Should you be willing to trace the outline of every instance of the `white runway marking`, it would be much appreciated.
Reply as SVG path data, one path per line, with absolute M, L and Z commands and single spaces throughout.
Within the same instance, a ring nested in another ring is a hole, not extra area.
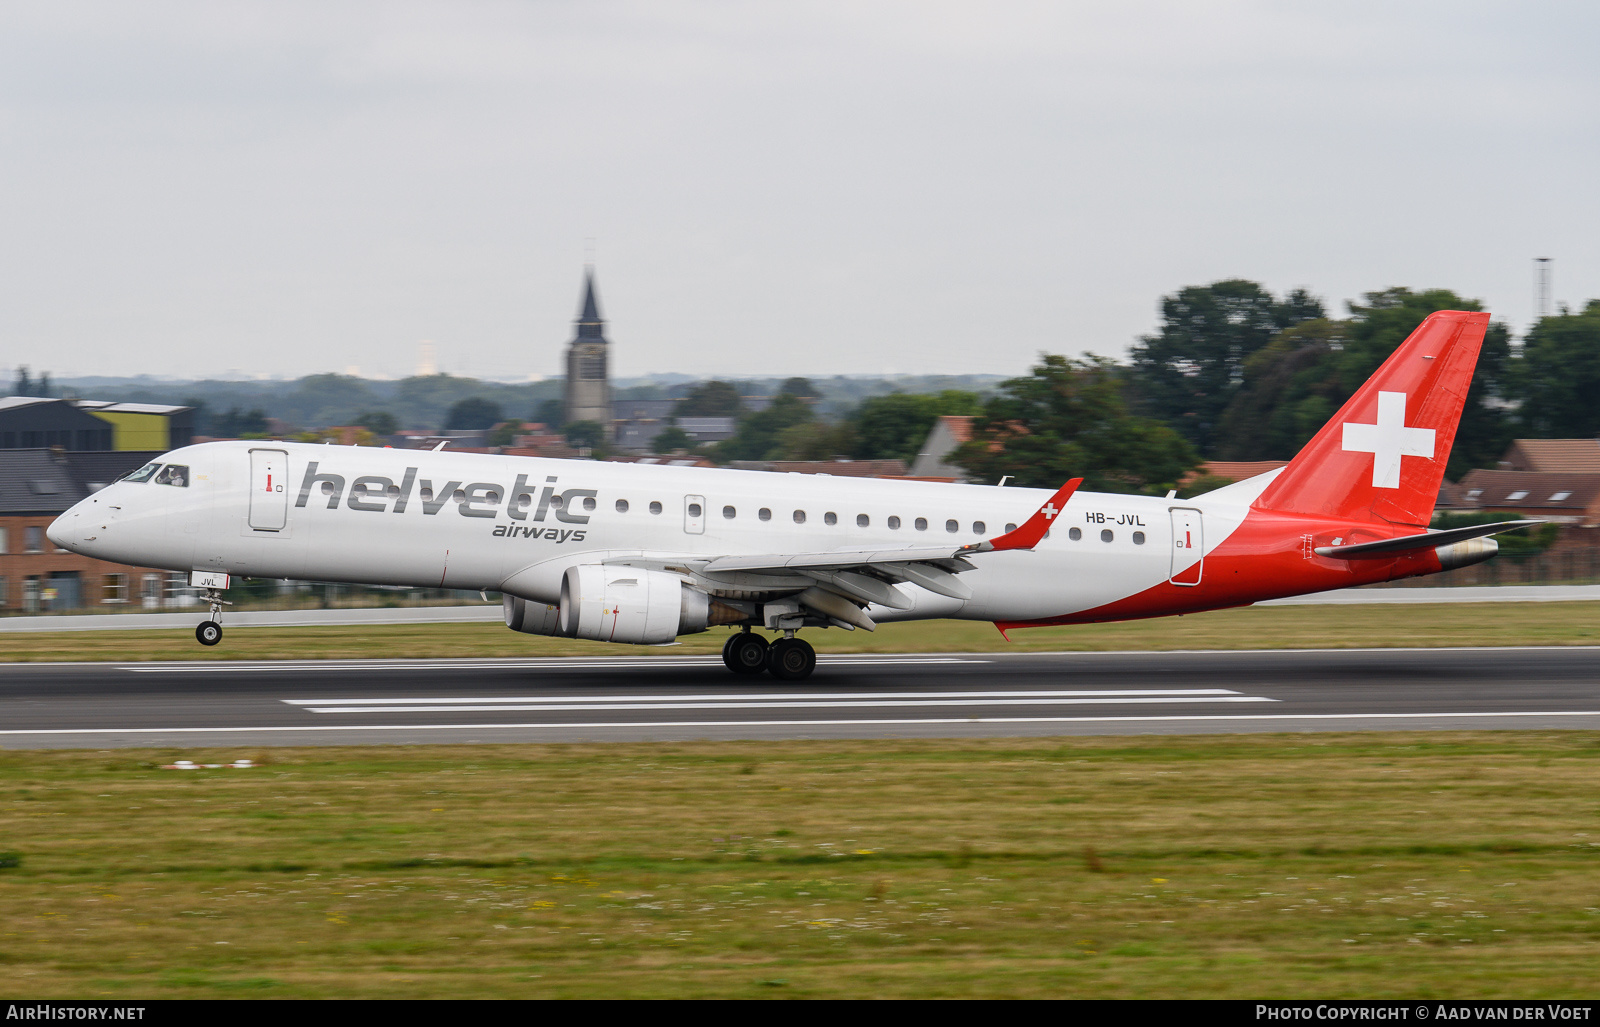
M 713 668 L 724 666 L 718 657 L 669 657 L 604 659 L 587 658 L 478 661 L 278 661 L 255 663 L 226 663 L 146 665 L 121 665 L 118 669 L 133 673 L 240 673 L 289 672 L 312 669 L 324 672 L 414 671 L 509 670 Z M 843 656 L 821 658 L 820 666 L 910 666 L 990 663 L 988 659 L 965 657 L 912 657 Z
M 285 703 L 298 706 L 416 703 L 557 703 L 580 702 L 590 703 L 740 701 L 818 700 L 927 699 L 1041 697 L 1193 696 L 1238 695 L 1238 691 L 1219 688 L 1198 688 L 1194 689 L 1111 689 L 976 691 L 849 693 L 830 692 L 673 695 L 620 695 L 512 696 L 479 697 L 473 696 L 295 699 L 280 700 Z
M 1267 722 L 1377 720 L 1554 717 L 1600 717 L 1600 711 L 1509 711 L 1505 712 L 1452 712 L 1315 714 L 1213 714 L 1142 716 L 1004 717 L 740 721 L 692 721 L 556 723 L 520 723 L 345 725 L 317 724 L 293 726 L 130 728 L 77 728 L 0 730 L 0 736 L 125 735 L 335 731 L 467 731 L 534 730 L 560 731 L 616 729 L 786 727 L 959 725 L 1075 723 L 1155 723 L 1225 721 Z
M 280 700 L 313 714 L 336 714 L 447 712 L 562 712 L 616 710 L 752 710 L 828 708 L 1031 706 L 1221 702 L 1276 702 L 1270 698 L 1242 695 L 1226 688 L 1197 689 L 1047 690 L 1021 691 L 758 694 L 504 697 L 320 699 Z
M 922 707 L 948 707 L 952 705 L 1137 705 L 1159 702 L 1278 702 L 1263 696 L 1140 696 L 1129 699 L 872 699 L 860 702 L 849 699 L 832 699 L 820 702 L 779 699 L 763 702 L 529 702 L 525 704 L 483 704 L 397 705 L 302 705 L 301 709 L 311 713 L 490 713 L 514 710 L 525 712 L 555 713 L 588 710 L 764 710 L 837 709 L 885 709 L 907 705 Z

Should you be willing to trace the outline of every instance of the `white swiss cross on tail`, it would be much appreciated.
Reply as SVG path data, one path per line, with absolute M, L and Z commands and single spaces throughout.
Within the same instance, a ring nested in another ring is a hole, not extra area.
M 1399 392 L 1378 392 L 1377 424 L 1343 423 L 1342 450 L 1373 454 L 1373 487 L 1399 489 L 1402 460 L 1403 456 L 1418 456 L 1432 459 L 1435 452 L 1435 432 L 1431 429 L 1405 426 L 1407 394 Z

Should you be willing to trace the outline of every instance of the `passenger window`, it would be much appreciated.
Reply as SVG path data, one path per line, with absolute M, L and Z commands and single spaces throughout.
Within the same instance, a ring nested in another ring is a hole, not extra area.
M 595 511 L 597 504 L 596 499 L 592 497 L 585 497 L 582 504 L 584 511 Z M 498 502 L 498 494 L 493 494 L 492 498 L 494 502 Z
M 957 533 L 959 529 L 958 521 L 951 519 L 946 521 L 946 529 L 948 533 Z
M 1005 532 L 1008 533 L 1015 531 L 1017 529 L 1017 525 L 1014 523 L 1007 523 L 1005 526 Z
M 140 483 L 147 482 L 160 466 L 159 461 L 149 463 L 127 475 L 122 481 Z
M 662 504 L 658 501 L 652 501 L 649 505 L 649 512 L 652 514 L 657 515 L 661 514 L 663 509 Z
M 1068 536 L 1070 540 L 1075 541 L 1081 540 L 1082 536 L 1082 532 L 1080 528 L 1076 527 L 1072 527 L 1069 531 Z
M 155 478 L 155 483 L 180 487 L 187 487 L 189 478 L 189 467 L 182 465 L 169 465 L 162 468 Z
M 831 526 L 837 524 L 837 515 L 833 512 L 827 512 L 824 516 L 824 520 L 825 524 Z
M 731 505 L 725 505 L 722 509 L 722 516 L 726 519 L 734 519 L 736 516 L 736 508 Z
M 702 516 L 703 512 L 702 506 L 698 503 L 690 503 L 687 508 L 688 517 L 697 518 Z
M 619 513 L 627 513 L 629 509 L 629 502 L 624 499 L 618 499 L 615 504 L 616 511 Z
M 915 529 L 919 531 L 925 531 L 928 527 L 928 522 L 926 518 L 920 517 L 915 519 L 914 524 Z
M 1102 542 L 1111 543 L 1114 538 L 1114 532 L 1110 529 L 1103 529 L 1100 536 Z
M 891 529 L 898 530 L 901 526 L 901 519 L 897 516 L 890 516 L 887 520 L 887 526 Z
M 758 519 L 764 522 L 771 520 L 771 509 L 762 507 L 758 511 Z
M 1137 545 L 1144 545 L 1146 541 L 1145 533 L 1137 531 L 1132 534 L 1132 541 Z
M 864 514 L 858 514 L 856 521 L 858 527 L 864 528 L 870 526 L 870 519 L 868 515 Z
M 804 524 L 807 518 L 804 510 L 795 510 L 793 514 L 793 519 L 796 524 Z
M 973 524 L 973 532 L 976 534 L 981 535 L 985 534 L 987 530 L 985 521 L 975 521 Z

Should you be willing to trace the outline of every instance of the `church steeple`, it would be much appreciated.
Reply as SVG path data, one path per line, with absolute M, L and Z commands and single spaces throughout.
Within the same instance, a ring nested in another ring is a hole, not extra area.
M 605 322 L 600 314 L 593 265 L 585 267 L 584 288 L 581 312 L 575 323 L 575 335 L 567 349 L 564 400 L 566 422 L 594 421 L 604 425 L 609 436 L 611 425 L 611 392 L 609 384 L 609 342 L 604 336 Z
M 585 268 L 585 289 L 581 313 L 576 323 L 579 327 L 579 337 L 602 337 L 604 321 L 599 312 L 592 265 Z

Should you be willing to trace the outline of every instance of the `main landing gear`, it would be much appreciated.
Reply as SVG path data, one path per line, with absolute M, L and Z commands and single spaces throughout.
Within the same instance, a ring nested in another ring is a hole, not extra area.
M 209 619 L 200 623 L 195 630 L 196 639 L 201 645 L 216 646 L 222 638 L 222 627 L 220 621 L 222 607 L 233 604 L 221 598 L 221 593 L 214 589 L 207 589 L 202 597 L 209 605 Z
M 736 674 L 751 675 L 767 671 L 780 680 L 801 680 L 810 676 L 816 665 L 816 652 L 806 641 L 791 635 L 769 644 L 765 638 L 747 629 L 729 636 L 724 646 L 722 655 L 725 665 Z

